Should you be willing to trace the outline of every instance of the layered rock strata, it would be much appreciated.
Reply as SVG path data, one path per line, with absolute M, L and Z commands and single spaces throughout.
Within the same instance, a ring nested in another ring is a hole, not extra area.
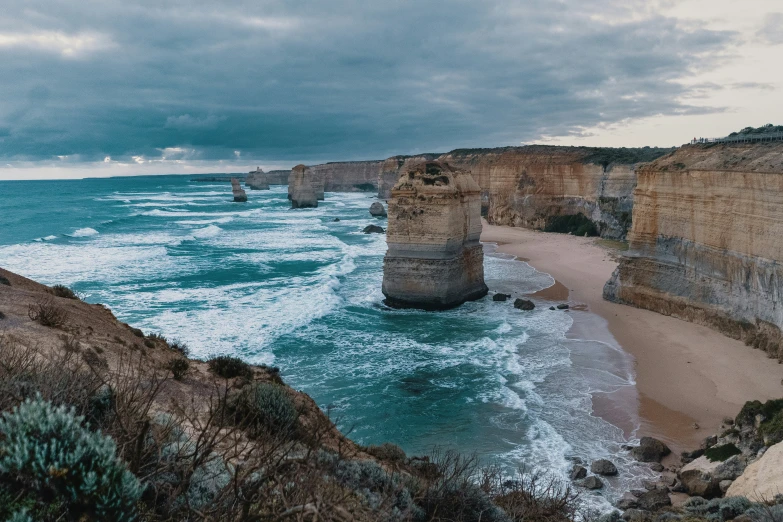
M 383 293 L 389 306 L 436 310 L 452 308 L 470 300 L 478 299 L 487 294 L 488 289 L 484 282 L 483 251 L 479 239 L 481 231 L 480 200 L 480 188 L 467 172 L 455 169 L 444 163 L 430 161 L 416 164 L 401 176 L 393 188 L 388 206 L 387 251 L 384 261 Z
M 313 208 L 318 206 L 318 194 L 316 191 L 316 183 L 314 182 L 312 174 L 309 168 L 301 164 L 296 166 L 292 169 L 289 177 L 288 196 L 292 204 L 292 208 Z
M 245 180 L 245 185 L 253 190 L 269 190 L 269 184 L 267 180 L 266 175 L 259 166 L 255 171 L 251 171 L 247 176 Z
M 436 160 L 439 154 L 421 154 L 423 155 L 407 156 L 401 155 L 391 157 L 381 162 L 379 168 L 380 170 L 376 172 L 378 192 L 378 199 L 388 200 L 391 196 L 391 190 L 398 181 L 403 173 L 407 172 L 416 164 L 428 161 Z
M 604 298 L 710 326 L 726 334 L 768 351 L 771 355 L 781 357 L 783 314 L 782 294 L 783 266 L 783 143 L 723 144 L 687 146 L 639 169 L 629 250 L 604 288 Z
M 234 202 L 247 202 L 247 197 L 246 192 L 241 188 L 239 180 L 233 177 L 231 180 L 233 199 Z
M 358 192 L 365 191 L 372 192 L 377 191 L 380 168 L 383 162 L 378 160 L 360 161 L 337 162 L 315 165 L 310 167 L 316 178 L 322 181 L 326 192 Z

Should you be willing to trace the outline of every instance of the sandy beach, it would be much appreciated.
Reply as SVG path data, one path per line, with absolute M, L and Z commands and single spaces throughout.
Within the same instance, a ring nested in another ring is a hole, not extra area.
M 556 279 L 557 284 L 536 296 L 544 299 L 570 301 L 575 322 L 568 336 L 583 339 L 607 336 L 607 327 L 611 339 L 597 339 L 617 343 L 635 358 L 636 389 L 621 390 L 616 397 L 593 397 L 593 412 L 620 425 L 631 421 L 638 414 L 640 426 L 637 436 L 651 435 L 666 441 L 676 451 L 695 448 L 703 438 L 718 431 L 723 417 L 734 417 L 746 401 L 757 399 L 762 401 L 783 396 L 783 366 L 763 353 L 708 328 L 644 310 L 602 300 L 602 288 L 616 266 L 616 252 L 599 239 L 488 225 L 485 221 L 481 241 L 498 243 L 498 252 L 514 255 Z M 578 314 L 586 314 L 580 321 Z

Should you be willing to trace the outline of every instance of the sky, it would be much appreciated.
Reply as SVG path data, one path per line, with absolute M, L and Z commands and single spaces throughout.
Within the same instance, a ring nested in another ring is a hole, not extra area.
M 599 146 L 675 146 L 697 137 L 721 136 L 750 125 L 783 124 L 783 0 L 329 0 L 166 1 L 162 0 L 4 0 L 0 16 L 0 180 L 169 173 L 240 172 L 260 166 L 266 170 L 337 160 L 382 159 L 393 155 L 534 143 Z

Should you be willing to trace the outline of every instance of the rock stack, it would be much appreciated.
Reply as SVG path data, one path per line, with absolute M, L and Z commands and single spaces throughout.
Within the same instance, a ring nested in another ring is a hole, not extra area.
M 316 195 L 318 201 L 325 201 L 325 184 L 323 178 L 315 173 L 308 169 L 311 173 L 311 177 L 314 191 Z
M 288 196 L 292 203 L 292 208 L 314 208 L 318 206 L 318 196 L 312 174 L 309 168 L 301 164 L 293 168 L 289 177 Z
M 269 184 L 265 174 L 261 168 L 257 167 L 256 171 L 251 171 L 247 176 L 245 180 L 245 185 L 253 190 L 269 190 Z
M 393 188 L 388 206 L 387 252 L 384 259 L 383 291 L 387 306 L 436 310 L 452 308 L 470 300 L 478 299 L 487 294 L 488 289 L 484 282 L 483 251 L 479 239 L 482 227 L 480 217 L 480 188 L 468 173 L 437 161 L 427 161 L 412 166 L 403 173 Z
M 231 181 L 233 197 L 234 202 L 247 202 L 247 196 L 245 191 L 241 188 L 239 180 L 235 178 L 231 178 Z

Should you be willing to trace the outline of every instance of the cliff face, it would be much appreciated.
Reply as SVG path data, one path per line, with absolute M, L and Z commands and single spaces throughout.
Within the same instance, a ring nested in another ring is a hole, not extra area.
M 288 196 L 292 203 L 292 208 L 309 208 L 318 206 L 318 196 L 317 187 L 320 185 L 315 181 L 309 168 L 301 164 L 296 166 L 292 169 L 289 177 Z
M 655 153 L 658 149 L 646 149 L 650 154 L 644 154 L 645 149 L 626 149 L 627 154 L 619 154 L 624 149 L 599 149 L 580 147 L 527 146 L 500 149 L 468 150 L 456 150 L 442 156 L 438 160 L 469 171 L 482 189 L 482 202 L 487 219 L 491 224 L 543 229 L 556 216 L 582 214 L 594 221 L 602 237 L 624 238 L 628 229 L 633 203 L 633 190 L 636 184 L 635 165 Z
M 384 261 L 383 293 L 389 306 L 429 309 L 446 309 L 485 296 L 488 290 L 484 282 L 483 265 L 483 251 L 479 239 L 481 228 L 479 187 L 469 174 L 437 162 L 419 163 L 403 174 L 393 189 L 388 208 L 387 252 Z
M 783 307 L 780 303 L 783 277 L 783 193 L 783 142 L 758 144 L 721 144 L 688 146 L 639 169 L 629 251 L 604 289 L 605 298 L 711 326 L 730 336 L 766 350 L 772 355 L 781 357 L 781 328 L 783 324 Z
M 311 166 L 310 168 L 316 178 L 323 181 L 325 192 L 344 192 L 373 191 L 377 190 L 381 160 L 369 161 L 337 162 Z

